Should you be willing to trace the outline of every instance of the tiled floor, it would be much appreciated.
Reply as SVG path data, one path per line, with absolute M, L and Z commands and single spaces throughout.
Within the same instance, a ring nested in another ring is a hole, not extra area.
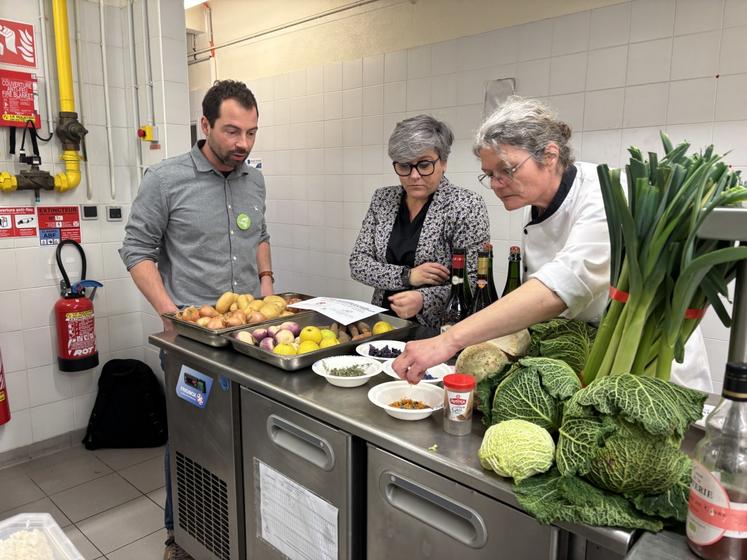
M 0 470 L 0 521 L 18 513 L 50 513 L 86 560 L 161 560 L 167 535 L 163 526 L 163 506 L 165 498 L 163 460 L 164 448 L 138 449 L 106 449 L 89 451 L 81 446 L 46 456 L 29 462 Z

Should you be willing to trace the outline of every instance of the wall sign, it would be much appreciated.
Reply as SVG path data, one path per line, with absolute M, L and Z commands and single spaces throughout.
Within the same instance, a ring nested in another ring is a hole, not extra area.
M 4 207 L 0 209 L 0 238 L 29 237 L 36 236 L 37 232 L 37 220 L 34 207 Z
M 0 69 L 0 126 L 24 127 L 29 120 L 33 120 L 36 128 L 40 128 L 41 124 L 38 103 L 37 78 L 35 74 Z
M 59 244 L 61 240 L 70 239 L 80 243 L 81 242 L 79 208 L 76 204 L 76 206 L 41 206 L 37 207 L 37 213 L 39 228 L 39 243 L 43 246 Z
M 10 64 L 36 68 L 37 64 L 36 59 L 36 48 L 34 30 L 33 24 L 4 19 L 0 19 L 0 63 Z

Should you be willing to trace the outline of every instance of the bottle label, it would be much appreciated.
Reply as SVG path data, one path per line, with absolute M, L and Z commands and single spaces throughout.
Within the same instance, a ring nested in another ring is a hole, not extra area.
M 697 545 L 706 546 L 713 544 L 723 537 L 747 539 L 747 503 L 734 502 L 730 501 L 729 496 L 718 477 L 718 473 L 713 473 L 697 461 L 694 461 L 692 479 L 688 507 L 688 514 L 686 527 L 688 539 Z
M 480 288 L 484 288 L 486 287 L 488 283 L 486 279 L 478 279 L 476 282 L 477 287 Z
M 448 388 L 445 392 L 446 417 L 450 420 L 455 421 L 462 421 L 469 420 L 472 415 L 472 391 L 464 392 L 448 390 Z
M 463 278 L 459 276 L 452 276 L 452 277 L 451 281 L 453 285 L 456 285 L 463 284 Z

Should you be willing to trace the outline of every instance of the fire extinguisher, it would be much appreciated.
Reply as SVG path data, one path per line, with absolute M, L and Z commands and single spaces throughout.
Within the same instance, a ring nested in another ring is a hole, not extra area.
M 7 390 L 5 384 L 4 370 L 1 351 L 0 354 L 0 425 L 7 423 L 11 418 L 9 406 Z
M 61 292 L 61 297 L 55 304 L 54 309 L 57 337 L 58 363 L 60 371 L 73 372 L 90 369 L 98 365 L 99 361 L 95 338 L 93 300 L 95 296 L 96 289 L 104 286 L 99 282 L 85 279 L 86 273 L 86 261 L 85 254 L 81 246 L 73 240 L 62 240 L 56 249 L 56 261 L 62 276 L 60 284 Z M 81 258 L 81 281 L 71 285 L 69 278 L 62 263 L 61 253 L 63 246 L 69 244 L 77 248 Z M 85 289 L 88 287 L 93 288 L 90 298 L 86 296 Z

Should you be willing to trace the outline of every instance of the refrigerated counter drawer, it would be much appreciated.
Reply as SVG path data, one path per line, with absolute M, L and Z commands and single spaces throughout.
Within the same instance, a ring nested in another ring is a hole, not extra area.
M 555 560 L 558 556 L 560 531 L 556 527 L 541 525 L 528 515 L 452 481 L 373 446 L 369 445 L 367 465 L 367 560 L 459 559 L 464 560 Z
M 363 541 L 363 512 L 354 510 L 354 505 L 362 502 L 365 475 L 362 444 L 345 432 L 330 426 L 246 388 L 242 388 L 241 393 L 247 558 L 260 560 L 301 559 L 314 560 L 328 558 L 343 560 L 358 560 L 362 557 Z

